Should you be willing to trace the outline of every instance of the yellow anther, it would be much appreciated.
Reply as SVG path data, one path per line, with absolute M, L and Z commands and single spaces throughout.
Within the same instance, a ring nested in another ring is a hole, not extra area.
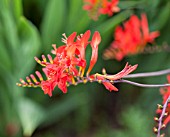
M 79 67 L 79 71 L 78 75 L 81 76 L 82 67 Z
M 75 85 L 75 82 L 76 84 L 74 77 L 73 79 L 73 76 L 71 80 L 73 85 Z
M 82 68 L 81 74 L 80 77 L 83 77 L 85 70 L 85 68 Z

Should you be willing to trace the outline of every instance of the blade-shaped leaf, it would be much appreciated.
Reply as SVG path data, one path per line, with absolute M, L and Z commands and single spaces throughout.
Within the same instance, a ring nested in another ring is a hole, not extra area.
M 44 109 L 42 108 L 37 104 L 31 100 L 30 100 L 26 98 L 21 98 L 18 102 L 18 111 L 19 117 L 21 121 L 21 124 L 23 128 L 23 132 L 24 136 L 31 136 L 34 131 L 37 127 L 43 120 L 45 113 Z
M 60 41 L 61 34 L 63 33 L 62 31 L 64 26 L 65 20 L 66 5 L 65 0 L 50 0 L 52 1 L 48 1 L 48 3 L 43 20 L 41 25 L 42 39 L 45 52 L 48 53 L 50 51 L 51 47 L 51 45 L 57 41 Z
M 95 28 L 92 29 L 96 31 L 98 31 L 102 34 L 103 34 L 112 29 L 118 24 L 125 20 L 126 19 L 131 15 L 132 15 L 133 11 L 131 10 L 128 10 L 124 11 L 114 16 L 110 19 L 106 21 L 100 25 Z
M 35 64 L 34 62 L 35 62 L 33 58 L 36 56 L 39 51 L 40 47 L 40 38 L 39 33 L 36 27 L 30 22 L 25 18 L 21 16 L 18 28 L 19 30 L 20 45 L 21 45 L 17 53 L 18 57 L 18 61 L 19 60 L 17 66 L 16 66 L 18 69 L 22 67 L 22 70 L 18 73 L 21 73 L 17 75 L 23 76 L 26 73 L 32 69 Z M 24 59 L 19 59 L 21 58 L 23 58 Z

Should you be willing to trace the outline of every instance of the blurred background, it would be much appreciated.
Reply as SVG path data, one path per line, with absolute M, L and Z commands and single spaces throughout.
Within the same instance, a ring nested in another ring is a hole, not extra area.
M 139 15 L 144 12 L 147 14 L 149 25 L 151 31 L 159 30 L 161 34 L 156 40 L 155 45 L 162 46 L 165 44 L 170 46 L 170 0 L 155 0 L 151 1 L 145 0 L 136 0 L 132 1 L 126 0 L 120 0 L 118 5 L 122 11 L 110 17 L 106 15 L 101 15 L 97 21 L 93 21 L 88 17 L 88 13 L 82 9 L 83 4 L 83 0 L 0 0 L 0 137 L 91 137 L 144 137 L 155 136 L 152 129 L 156 124 L 153 119 L 158 103 L 162 104 L 162 99 L 158 88 L 141 88 L 125 84 L 115 84 L 119 88 L 119 92 L 110 92 L 105 89 L 103 85 L 96 83 L 81 84 L 77 86 L 72 86 L 68 88 L 68 93 L 64 94 L 56 87 L 52 97 L 46 96 L 40 88 L 25 88 L 17 87 L 16 84 L 20 78 L 24 78 L 38 69 L 42 73 L 41 67 L 34 61 L 34 56 L 40 57 L 42 54 L 46 55 L 50 52 L 52 44 L 62 45 L 61 41 L 62 33 L 64 33 L 68 36 L 75 31 L 79 34 L 84 32 L 89 29 L 93 32 L 97 30 L 101 33 L 102 41 L 99 47 L 99 59 L 92 72 L 101 72 L 102 68 L 106 68 L 108 73 L 113 74 L 121 70 L 128 61 L 131 65 L 140 64 L 135 73 L 142 72 L 147 72 L 170 68 L 170 52 L 165 51 L 157 52 L 150 54 L 140 54 L 127 57 L 120 62 L 113 60 L 103 60 L 102 55 L 104 49 L 108 48 L 113 39 L 113 33 L 116 26 L 119 25 L 133 14 Z M 143 78 L 134 79 L 141 83 L 166 83 L 166 76 L 159 76 L 161 77 Z M 91 56 L 91 50 L 89 45 L 86 55 L 88 62 Z M 163 131 L 167 137 L 170 136 L 170 126 Z

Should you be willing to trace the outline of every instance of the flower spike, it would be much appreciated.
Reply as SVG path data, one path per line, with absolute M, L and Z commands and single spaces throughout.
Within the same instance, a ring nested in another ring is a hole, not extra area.
M 71 85 L 76 85 L 80 83 L 95 82 L 97 82 L 103 84 L 107 90 L 112 91 L 118 91 L 118 90 L 114 85 L 114 83 L 127 83 L 138 86 L 145 87 L 162 87 L 169 86 L 170 84 L 160 85 L 149 85 L 137 83 L 130 81 L 122 79 L 124 78 L 128 78 L 129 73 L 133 72 L 137 67 L 137 65 L 129 65 L 127 62 L 123 70 L 118 73 L 114 75 L 107 74 L 105 69 L 101 70 L 103 74 L 90 74 L 90 73 L 97 61 L 98 55 L 98 47 L 101 41 L 101 37 L 99 32 L 96 31 L 93 35 L 91 40 L 89 40 L 91 34 L 90 29 L 83 34 L 76 36 L 77 32 L 74 32 L 69 36 L 68 37 L 64 34 L 65 39 L 61 40 L 66 44 L 56 48 L 55 44 L 52 45 L 53 48 L 52 53 L 55 57 L 54 58 L 49 54 L 47 55 L 47 59 L 43 54 L 42 57 L 42 61 L 35 57 L 35 60 L 42 66 L 43 66 L 42 70 L 44 73 L 46 77 L 46 79 L 44 79 L 39 71 L 34 72 L 36 75 L 31 74 L 29 77 L 26 77 L 26 82 L 22 79 L 20 79 L 20 83 L 17 83 L 18 86 L 23 87 L 41 87 L 44 92 L 44 94 L 49 94 L 47 95 L 52 96 L 52 92 L 54 91 L 55 87 L 58 87 L 63 93 L 67 93 L 67 87 Z M 91 59 L 89 65 L 89 67 L 86 73 L 86 76 L 84 76 L 87 64 L 85 56 L 86 47 L 91 44 L 92 52 Z M 169 121 L 169 117 L 165 122 L 164 124 L 168 123 Z M 166 73 L 169 72 L 170 71 L 166 71 Z M 161 74 L 165 74 L 165 73 L 161 73 Z M 135 74 L 138 75 L 140 74 Z

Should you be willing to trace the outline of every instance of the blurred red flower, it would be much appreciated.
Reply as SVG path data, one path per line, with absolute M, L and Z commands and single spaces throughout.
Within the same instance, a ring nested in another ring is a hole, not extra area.
M 115 12 L 119 12 L 120 10 L 118 6 L 117 7 L 119 0 L 84 0 L 85 6 L 84 4 L 83 9 L 89 11 L 89 15 L 92 19 L 97 20 L 100 14 L 109 14 L 107 15 L 112 16 Z
M 143 50 L 147 43 L 153 43 L 155 38 L 159 36 L 159 32 L 157 31 L 149 33 L 148 23 L 147 19 L 146 14 L 142 14 L 141 17 L 141 21 L 136 15 L 132 15 L 129 20 L 124 23 L 123 26 L 124 27 L 118 26 L 115 30 L 115 34 L 114 32 L 115 39 L 111 44 L 110 48 L 106 49 L 104 53 L 104 58 L 108 59 L 113 58 L 114 58 L 119 61 L 120 61 L 126 56 L 131 55 L 139 53 L 138 52 Z

